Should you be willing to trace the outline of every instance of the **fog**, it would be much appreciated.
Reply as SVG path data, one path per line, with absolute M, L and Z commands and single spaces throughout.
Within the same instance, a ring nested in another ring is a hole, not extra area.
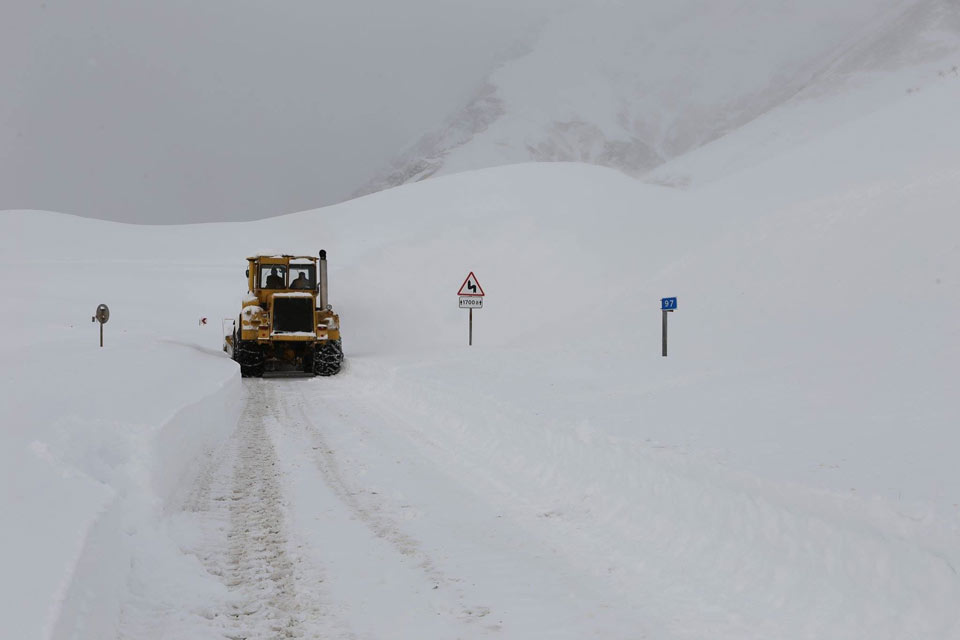
M 431 0 L 287 1 L 223 0 L 150 2 L 142 0 L 3 0 L 0 16 L 0 209 L 44 209 L 120 221 L 156 224 L 254 219 L 307 209 L 345 199 L 387 161 L 470 99 L 488 72 L 519 51 L 549 14 L 561 9 L 557 2 L 547 9 L 530 0 Z

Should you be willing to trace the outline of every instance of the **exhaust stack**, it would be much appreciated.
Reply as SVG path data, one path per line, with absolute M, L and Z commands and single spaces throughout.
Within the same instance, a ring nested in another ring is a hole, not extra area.
M 328 287 L 326 250 L 319 250 L 319 296 L 320 308 L 324 311 L 328 309 Z

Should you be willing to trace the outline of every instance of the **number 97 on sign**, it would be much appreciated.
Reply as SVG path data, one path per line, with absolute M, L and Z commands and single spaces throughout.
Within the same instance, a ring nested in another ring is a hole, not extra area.
M 673 310 L 677 309 L 677 297 L 670 297 L 668 298 L 661 298 L 661 310 Z

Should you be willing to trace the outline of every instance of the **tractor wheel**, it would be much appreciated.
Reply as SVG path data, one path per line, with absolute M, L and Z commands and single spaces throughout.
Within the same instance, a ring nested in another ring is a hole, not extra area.
M 313 371 L 315 375 L 322 376 L 329 376 L 337 374 L 340 371 L 343 360 L 343 353 L 340 340 L 332 340 L 320 344 L 315 347 L 313 358 Z
M 241 377 L 262 377 L 264 373 L 265 367 L 263 363 L 257 365 L 241 365 Z
M 242 377 L 262 377 L 265 369 L 265 358 L 262 349 L 259 345 L 251 344 L 248 342 L 239 342 L 235 351 L 235 359 L 240 365 Z

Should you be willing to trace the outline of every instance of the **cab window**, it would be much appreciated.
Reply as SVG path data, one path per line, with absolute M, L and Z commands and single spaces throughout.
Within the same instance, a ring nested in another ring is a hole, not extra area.
M 315 265 L 296 265 L 290 264 L 290 289 L 312 290 L 316 289 Z
M 260 274 L 259 285 L 261 289 L 286 289 L 286 280 L 287 268 L 283 265 L 262 265 L 260 268 Z

